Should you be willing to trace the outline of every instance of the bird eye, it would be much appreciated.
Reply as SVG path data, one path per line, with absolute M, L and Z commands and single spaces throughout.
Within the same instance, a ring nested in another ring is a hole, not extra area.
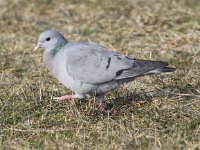
M 45 41 L 50 41 L 50 37 L 49 37 L 45 39 L 47 40 Z

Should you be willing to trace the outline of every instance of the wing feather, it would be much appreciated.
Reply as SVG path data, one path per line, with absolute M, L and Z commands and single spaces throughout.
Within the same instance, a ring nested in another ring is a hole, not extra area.
M 112 81 L 116 76 L 117 71 L 120 70 L 131 68 L 133 63 L 133 60 L 128 59 L 127 57 L 114 52 L 109 51 L 103 47 L 97 46 L 93 44 L 83 43 L 79 43 L 78 45 L 74 43 L 74 46 L 68 47 L 66 54 L 67 58 L 66 67 L 68 74 L 74 78 L 74 80 L 78 80 L 83 83 L 92 84 L 99 84 L 107 82 Z
M 121 74 L 115 77 L 115 80 L 121 80 L 125 79 L 132 78 L 146 74 L 151 71 L 154 70 L 163 68 L 169 65 L 167 64 L 169 63 L 161 61 L 157 61 L 143 60 L 135 59 L 134 63 L 133 64 L 132 68 L 126 69 L 121 71 Z
M 100 84 L 114 80 L 118 81 L 123 80 L 131 80 L 135 77 L 140 76 L 147 74 L 175 71 L 173 68 L 168 68 L 168 62 L 158 61 L 142 60 L 130 58 L 126 56 L 118 54 L 119 53 L 109 51 L 106 49 L 98 45 L 82 42 L 78 42 L 74 44 L 67 48 L 66 54 L 67 58 L 66 67 L 68 74 L 73 77 L 74 80 L 78 80 L 83 83 L 90 84 Z

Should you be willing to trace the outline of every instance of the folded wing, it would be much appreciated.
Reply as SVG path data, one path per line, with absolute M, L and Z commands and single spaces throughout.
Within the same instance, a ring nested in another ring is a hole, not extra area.
M 74 78 L 74 80 L 78 80 L 83 83 L 92 84 L 100 84 L 114 80 L 120 81 L 119 80 L 129 79 L 146 74 L 149 74 L 163 72 L 165 69 L 165 72 L 172 71 L 171 68 L 168 68 L 168 63 L 160 61 L 139 60 L 130 58 L 126 56 L 113 52 L 109 51 L 104 48 L 97 45 L 92 44 L 88 43 L 77 43 L 73 45 L 75 46 L 68 47 L 68 48 L 66 53 L 67 57 L 66 67 L 68 74 Z M 166 68 L 164 69 L 162 71 L 162 68 Z

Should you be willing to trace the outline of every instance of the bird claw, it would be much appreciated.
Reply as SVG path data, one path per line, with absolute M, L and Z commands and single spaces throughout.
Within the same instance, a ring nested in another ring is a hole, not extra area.
M 99 107 L 97 109 L 98 113 L 102 114 L 106 115 L 104 114 L 109 114 L 110 112 L 111 111 L 104 108 L 106 108 L 105 103 L 104 101 L 103 101 L 99 103 Z

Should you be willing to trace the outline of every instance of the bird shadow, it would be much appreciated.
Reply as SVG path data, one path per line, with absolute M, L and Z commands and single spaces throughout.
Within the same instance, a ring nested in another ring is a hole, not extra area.
M 160 92 L 152 91 L 148 91 L 142 90 L 139 92 L 135 90 L 133 91 L 127 91 L 129 90 L 123 92 L 119 91 L 116 92 L 119 92 L 117 96 L 113 98 L 108 98 L 108 100 L 105 107 L 106 110 L 113 110 L 113 113 L 118 114 L 124 110 L 125 110 L 134 105 L 138 103 L 151 103 L 155 97 L 158 97 Z
M 89 102 L 85 99 L 83 99 L 79 101 L 76 103 L 76 107 L 80 108 L 84 106 L 81 104 L 85 103 L 85 106 L 87 110 L 87 115 L 89 112 L 89 115 L 95 116 L 104 115 L 102 116 L 113 115 L 119 115 L 123 113 L 123 110 L 125 110 L 132 105 L 134 105 L 137 103 L 148 103 L 150 102 L 157 97 L 159 97 L 161 92 L 157 91 L 150 91 L 140 90 L 140 92 L 134 91 L 136 90 L 131 91 L 127 90 L 116 90 L 108 94 L 107 98 L 104 102 L 104 111 L 99 111 L 98 106 L 98 100 L 94 99 L 88 103 Z
M 131 91 L 127 89 L 125 90 L 116 90 L 107 95 L 107 99 L 105 102 L 104 106 L 107 113 L 103 113 L 96 111 L 92 110 L 90 113 L 98 115 L 100 114 L 107 115 L 109 112 L 109 115 L 120 115 L 124 113 L 124 111 L 129 110 L 129 112 L 132 111 L 132 106 L 136 107 L 139 106 L 149 105 L 151 103 L 155 100 L 162 99 L 177 98 L 177 93 L 182 89 L 185 87 L 181 86 L 167 85 L 169 86 L 164 86 L 161 88 L 153 90 L 148 90 L 140 89 L 138 93 L 138 90 L 131 90 Z

